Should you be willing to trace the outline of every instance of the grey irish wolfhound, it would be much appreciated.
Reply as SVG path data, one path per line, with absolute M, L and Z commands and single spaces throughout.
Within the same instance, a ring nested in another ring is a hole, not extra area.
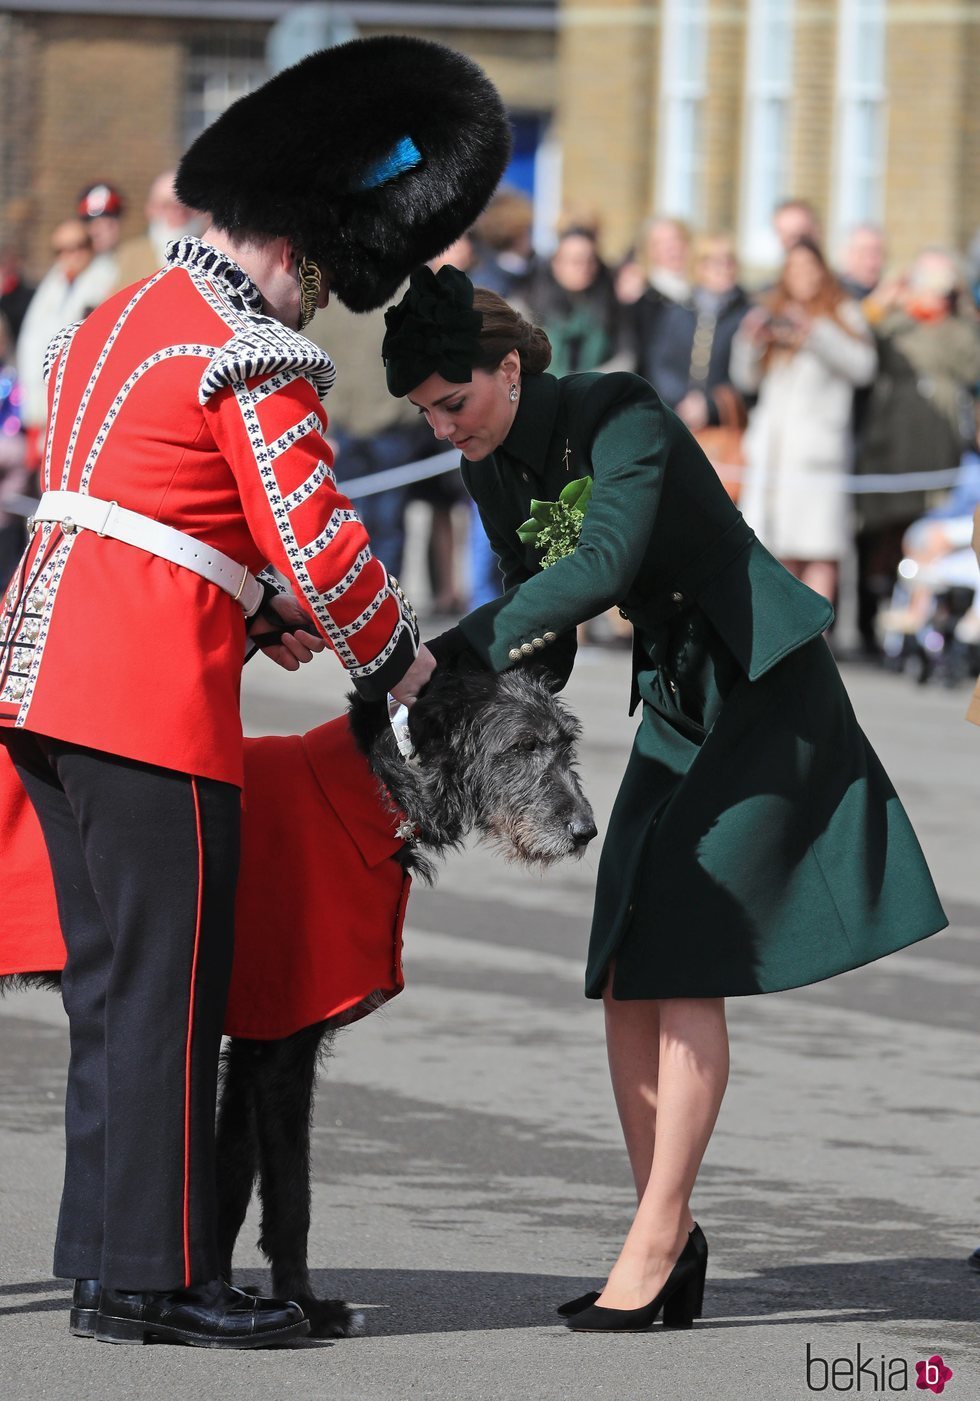
M 454 848 L 473 830 L 517 863 L 543 867 L 582 851 L 596 834 L 592 811 L 582 792 L 574 765 L 580 726 L 540 675 L 522 667 L 499 676 L 484 671 L 455 672 L 441 667 L 411 712 L 410 733 L 416 753 L 411 763 L 399 753 L 385 708 L 351 697 L 350 718 L 354 735 L 378 781 L 417 829 L 415 837 L 392 858 L 425 881 L 433 880 L 433 859 Z M 261 1204 L 260 1246 L 271 1263 L 273 1295 L 301 1303 L 317 1336 L 346 1336 L 356 1329 L 347 1303 L 314 1297 L 308 1269 L 310 1210 L 310 1132 L 317 1067 L 337 1031 L 322 1021 L 278 1041 L 231 1039 L 224 1053 L 217 1128 L 219 1200 L 219 1243 L 225 1275 L 230 1281 L 233 1250 L 257 1179 Z

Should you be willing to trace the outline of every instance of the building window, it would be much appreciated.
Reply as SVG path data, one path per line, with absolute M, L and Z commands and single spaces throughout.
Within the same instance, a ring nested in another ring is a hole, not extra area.
M 777 263 L 781 251 L 771 224 L 773 210 L 780 200 L 793 193 L 789 188 L 789 148 L 790 106 L 793 83 L 793 0 L 750 0 L 747 49 L 743 171 L 740 230 L 740 255 L 750 264 L 765 266 Z
M 882 179 L 885 160 L 885 113 L 886 95 L 885 74 L 886 0 L 840 0 L 838 43 L 835 142 L 834 193 L 832 204 L 832 231 L 835 241 L 858 223 L 879 222 L 883 211 Z
M 185 148 L 233 102 L 265 81 L 267 74 L 265 54 L 265 28 L 241 25 L 234 31 L 216 30 L 201 38 L 192 40 L 186 50 L 183 114 L 183 133 Z
M 660 128 L 656 209 L 661 213 L 695 222 L 699 221 L 703 179 L 703 107 L 706 91 L 707 27 L 708 20 L 706 0 L 665 0 L 661 8 L 662 26 L 660 76 Z

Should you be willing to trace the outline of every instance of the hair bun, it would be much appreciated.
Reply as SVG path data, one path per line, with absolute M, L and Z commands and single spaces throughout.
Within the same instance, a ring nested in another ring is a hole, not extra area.
M 542 328 L 529 322 L 522 318 L 522 340 L 518 347 L 523 373 L 536 374 L 544 372 L 552 361 L 552 348 L 549 338 Z
M 546 332 L 528 320 L 496 293 L 484 288 L 477 287 L 474 292 L 473 307 L 481 313 L 483 321 L 479 339 L 481 354 L 474 367 L 488 369 L 495 368 L 509 351 L 517 349 L 523 373 L 534 374 L 543 372 L 551 362 L 552 354 L 551 345 Z

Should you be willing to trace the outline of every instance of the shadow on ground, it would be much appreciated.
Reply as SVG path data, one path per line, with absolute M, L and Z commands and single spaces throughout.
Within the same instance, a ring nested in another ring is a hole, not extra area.
M 708 1281 L 704 1317 L 697 1327 L 714 1330 L 811 1322 L 824 1324 L 872 1321 L 878 1325 L 896 1322 L 976 1323 L 980 1301 L 980 1280 L 960 1258 L 920 1257 L 809 1264 L 761 1270 L 747 1277 Z M 374 1337 L 558 1326 L 555 1306 L 599 1284 L 596 1278 L 495 1272 L 361 1270 L 317 1271 L 311 1273 L 317 1295 L 346 1298 L 365 1310 L 366 1331 Z M 240 1278 L 250 1284 L 265 1280 L 261 1271 L 243 1271 Z

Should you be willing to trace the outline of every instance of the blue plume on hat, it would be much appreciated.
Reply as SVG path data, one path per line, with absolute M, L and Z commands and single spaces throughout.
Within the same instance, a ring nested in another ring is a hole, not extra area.
M 365 190 L 378 187 L 421 164 L 423 158 L 410 136 L 403 136 L 395 145 L 390 152 L 367 168 L 355 183 L 355 188 Z

